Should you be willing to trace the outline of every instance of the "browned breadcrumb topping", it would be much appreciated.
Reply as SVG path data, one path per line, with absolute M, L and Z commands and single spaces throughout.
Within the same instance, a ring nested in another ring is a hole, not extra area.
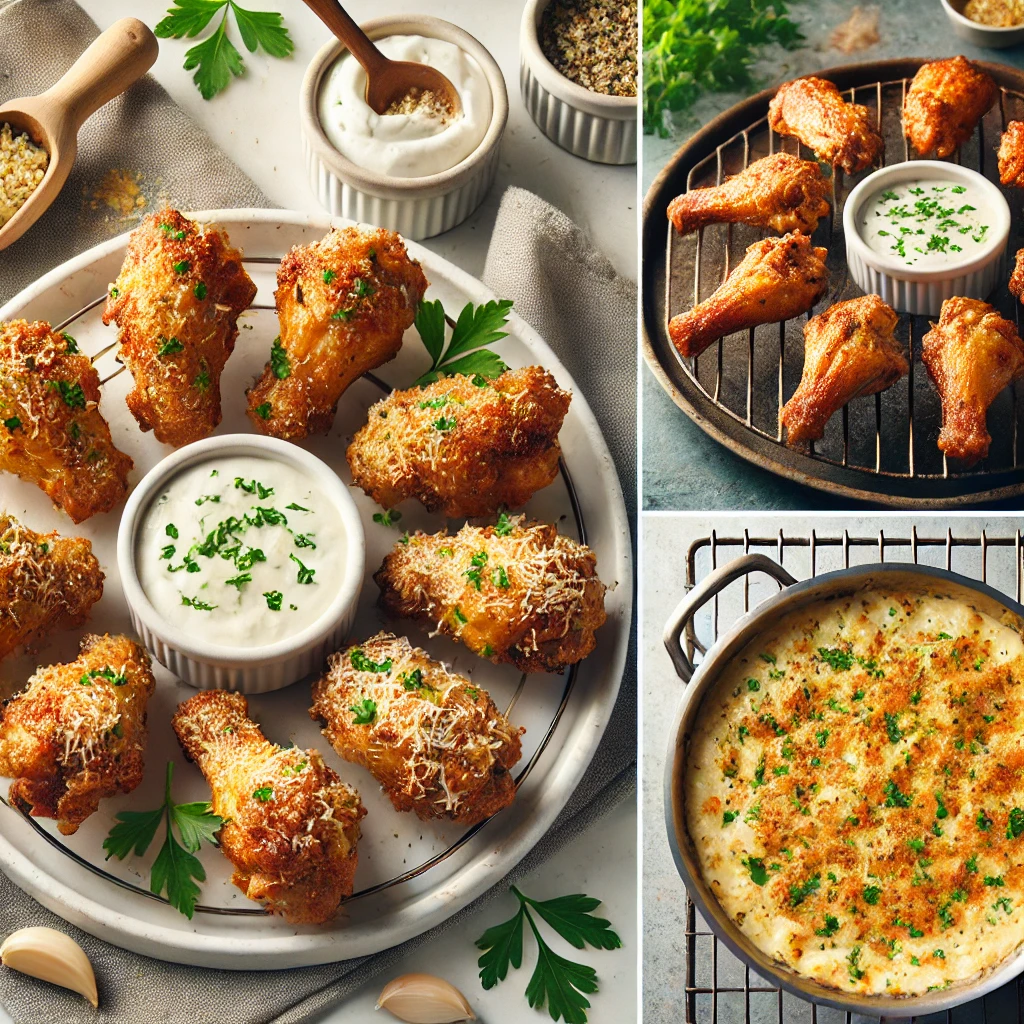
M 614 96 L 635 97 L 637 92 L 638 14 L 635 0 L 620 4 L 611 0 L 554 0 L 543 12 L 539 33 L 542 52 L 558 72 L 573 82 L 591 91 Z
M 963 13 L 965 17 L 980 24 L 996 27 L 1011 27 L 1024 24 L 1024 0 L 969 0 L 964 9 Z
M 12 218 L 43 180 L 50 158 L 45 149 L 36 145 L 26 133 L 14 134 L 10 124 L 4 123 L 0 128 L 0 227 Z

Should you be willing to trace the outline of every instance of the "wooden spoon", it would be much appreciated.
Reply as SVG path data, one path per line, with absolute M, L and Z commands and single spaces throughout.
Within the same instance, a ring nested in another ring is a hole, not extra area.
M 158 41 L 145 24 L 134 18 L 125 18 L 118 21 L 96 38 L 61 79 L 39 96 L 16 99 L 0 106 L 0 123 L 9 123 L 14 134 L 24 132 L 49 154 L 49 163 L 43 179 L 21 207 L 0 229 L 0 250 L 13 243 L 42 215 L 56 197 L 69 175 L 77 154 L 77 134 L 83 122 L 102 106 L 123 92 L 152 66 L 158 56 Z
M 458 92 L 448 78 L 434 68 L 422 63 L 392 60 L 384 56 L 369 38 L 336 0 L 304 0 L 307 5 L 348 49 L 365 70 L 367 77 L 365 96 L 366 104 L 379 115 L 385 114 L 394 104 L 399 104 L 410 95 L 417 96 L 424 92 L 432 92 L 440 104 L 448 107 L 453 115 L 458 114 L 462 108 Z

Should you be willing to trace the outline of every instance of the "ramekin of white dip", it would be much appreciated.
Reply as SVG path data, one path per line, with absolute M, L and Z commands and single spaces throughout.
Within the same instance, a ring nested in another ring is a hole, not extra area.
M 258 693 L 282 688 L 320 669 L 327 657 L 341 646 L 353 620 L 364 573 L 365 541 L 359 515 L 346 487 L 328 466 L 305 450 L 276 438 L 241 434 L 212 437 L 179 449 L 153 468 L 141 481 L 126 504 L 118 532 L 117 557 L 121 581 L 134 628 L 151 654 L 175 675 L 192 686 Z
M 304 156 L 313 189 L 322 205 L 334 215 L 384 227 L 416 240 L 438 235 L 464 221 L 480 204 L 493 183 L 508 112 L 507 90 L 500 68 L 482 44 L 458 27 L 435 17 L 402 15 L 373 19 L 360 26 L 388 57 L 431 64 L 447 76 L 459 92 L 463 111 L 449 118 L 432 117 L 423 110 L 379 116 L 364 103 L 365 74 L 343 44 L 333 39 L 320 50 L 309 65 L 302 86 L 300 102 Z
M 943 161 L 915 160 L 882 168 L 862 180 L 847 197 L 843 217 L 848 267 L 853 280 L 867 293 L 876 294 L 898 311 L 938 317 L 944 300 L 954 296 L 986 299 L 1004 276 L 1010 225 L 1010 208 L 998 187 L 974 170 Z

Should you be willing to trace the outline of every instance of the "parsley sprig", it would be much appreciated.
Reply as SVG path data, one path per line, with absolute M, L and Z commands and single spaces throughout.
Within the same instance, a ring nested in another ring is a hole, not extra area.
M 598 992 L 597 972 L 587 965 L 579 964 L 556 954 L 543 939 L 532 911 L 575 948 L 616 949 L 622 946 L 621 940 L 607 920 L 591 915 L 602 901 L 582 894 L 574 894 L 545 901 L 536 901 L 512 886 L 511 891 L 519 901 L 518 911 L 511 919 L 488 929 L 476 943 L 477 947 L 485 951 L 478 961 L 482 986 L 488 990 L 505 979 L 510 965 L 517 969 L 521 967 L 523 956 L 523 923 L 528 923 L 538 945 L 538 960 L 525 995 L 531 1008 L 542 1008 L 546 1002 L 551 1018 L 556 1021 L 561 1018 L 568 1024 L 586 1024 L 589 1005 L 586 995 Z
M 446 316 L 441 300 L 420 302 L 414 323 L 432 362 L 430 370 L 416 380 L 413 386 L 423 386 L 437 380 L 441 374 L 457 374 L 474 375 L 484 382 L 499 376 L 509 368 L 496 353 L 484 347 L 507 336 L 506 326 L 509 312 L 513 304 L 511 300 L 492 300 L 479 307 L 468 302 L 458 317 L 446 346 Z
M 174 803 L 172 796 L 173 761 L 167 763 L 164 802 L 152 811 L 123 811 L 116 815 L 117 821 L 102 844 L 108 859 L 112 856 L 122 860 L 132 852 L 136 857 L 144 855 L 152 843 L 162 822 L 167 823 L 164 842 L 151 868 L 150 890 L 158 896 L 165 891 L 172 906 L 188 918 L 192 919 L 201 888 L 195 883 L 206 881 L 205 871 L 201 863 L 194 855 L 205 841 L 216 845 L 215 835 L 223 824 L 223 818 L 213 814 L 209 802 Z M 175 827 L 180 840 L 175 837 Z
M 284 58 L 291 54 L 295 47 L 280 13 L 245 10 L 233 0 L 174 0 L 174 5 L 168 9 L 167 16 L 156 25 L 155 34 L 162 38 L 195 38 L 207 27 L 216 14 L 223 10 L 223 16 L 212 34 L 186 52 L 183 66 L 186 71 L 196 69 L 193 81 L 204 99 L 209 100 L 227 87 L 233 77 L 240 77 L 246 72 L 242 56 L 227 34 L 229 11 L 233 12 L 238 31 L 244 45 L 251 54 L 260 48 L 272 57 Z

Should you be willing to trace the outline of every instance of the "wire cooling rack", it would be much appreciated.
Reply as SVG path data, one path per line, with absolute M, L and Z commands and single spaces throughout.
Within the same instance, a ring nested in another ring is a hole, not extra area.
M 720 535 L 716 531 L 691 543 L 686 560 L 686 588 L 690 589 L 713 569 L 747 552 L 768 554 L 800 579 L 856 565 L 873 562 L 907 562 L 938 566 L 985 582 L 1020 602 L 1024 585 L 1024 538 L 1021 531 L 956 537 L 951 527 L 943 534 L 919 534 L 915 525 L 908 535 L 887 535 L 882 528 L 875 535 L 826 534 L 790 534 L 781 530 L 774 536 Z M 866 1024 L 873 1019 L 810 1003 L 780 989 L 741 962 L 717 939 L 687 894 L 685 938 L 685 1024 Z M 726 588 L 708 605 L 685 636 L 687 654 L 698 659 L 736 619 L 780 588 L 773 581 L 748 575 Z M 983 997 L 944 1012 L 908 1019 L 913 1024 L 1024 1024 L 1024 976 Z

